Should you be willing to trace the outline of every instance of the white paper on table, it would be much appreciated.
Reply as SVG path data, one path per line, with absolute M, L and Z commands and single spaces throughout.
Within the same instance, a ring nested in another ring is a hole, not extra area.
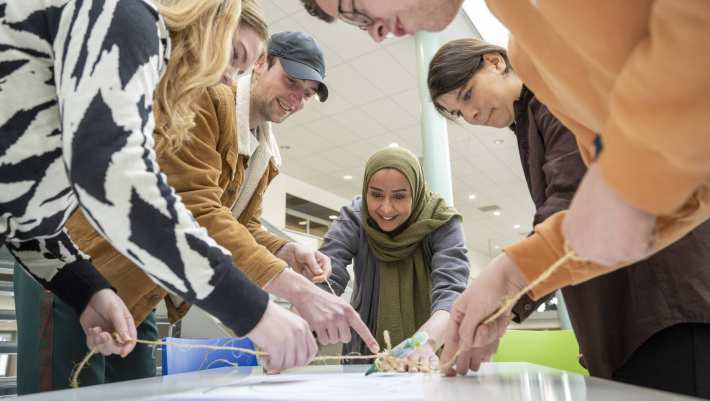
M 154 401 L 273 401 L 335 401 L 421 401 L 426 399 L 427 388 L 431 391 L 441 379 L 440 375 L 424 374 L 377 374 L 366 376 L 362 373 L 327 373 L 325 374 L 294 374 L 250 376 L 233 384 L 210 388 L 203 391 L 178 394 L 158 398 Z

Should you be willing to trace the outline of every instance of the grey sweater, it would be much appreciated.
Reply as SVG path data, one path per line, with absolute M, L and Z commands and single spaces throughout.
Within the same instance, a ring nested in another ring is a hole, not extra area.
M 351 278 L 346 267 L 352 263 L 355 276 L 354 288 L 351 303 L 368 327 L 374 332 L 377 320 L 379 288 L 378 260 L 369 247 L 361 221 L 361 196 L 356 196 L 350 205 L 342 207 L 339 216 L 331 225 L 325 236 L 321 251 L 331 258 L 333 272 L 330 278 L 331 284 L 338 295 L 342 294 Z M 467 256 L 461 219 L 456 217 L 429 234 L 423 240 L 424 258 L 431 272 L 432 294 L 432 313 L 439 310 L 449 311 L 454 301 L 467 286 L 470 266 Z M 343 348 L 345 353 L 354 352 L 367 353 L 366 346 L 353 330 L 353 340 Z

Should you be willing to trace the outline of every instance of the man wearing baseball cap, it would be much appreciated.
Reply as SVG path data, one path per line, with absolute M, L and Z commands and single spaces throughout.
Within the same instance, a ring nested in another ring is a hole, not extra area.
M 253 70 L 251 81 L 251 103 L 249 111 L 250 129 L 255 129 L 260 125 L 267 122 L 281 123 L 289 116 L 303 108 L 306 102 L 316 95 L 321 102 L 327 101 L 328 91 L 325 81 L 325 63 L 322 50 L 318 44 L 310 35 L 300 32 L 281 32 L 272 35 L 269 43 L 266 57 L 258 61 Z
M 328 256 L 295 242 L 287 242 L 262 229 L 260 219 L 261 201 L 269 183 L 278 173 L 281 163 L 278 146 L 272 123 L 280 123 L 301 109 L 315 96 L 323 103 L 328 99 L 328 89 L 325 83 L 325 63 L 322 49 L 310 35 L 300 32 L 282 32 L 271 35 L 266 54 L 255 65 L 251 74 L 237 79 L 236 88 L 236 124 L 238 157 L 235 176 L 244 176 L 237 190 L 237 198 L 231 207 L 232 215 L 246 226 L 249 237 L 232 241 L 234 246 L 225 246 L 236 255 L 244 255 L 244 260 L 238 264 L 247 276 L 269 292 L 290 302 L 307 322 L 322 344 L 348 343 L 351 338 L 351 328 L 362 338 L 372 352 L 379 351 L 376 340 L 358 314 L 346 301 L 315 286 L 312 282 L 321 282 L 330 275 L 331 265 Z M 214 239 L 220 241 L 220 236 L 215 234 Z

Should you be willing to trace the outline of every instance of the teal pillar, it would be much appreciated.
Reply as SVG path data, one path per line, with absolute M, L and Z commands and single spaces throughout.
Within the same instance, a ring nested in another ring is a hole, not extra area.
M 447 125 L 446 120 L 436 110 L 430 97 L 427 83 L 428 67 L 431 59 L 440 46 L 439 33 L 419 32 L 415 36 L 416 46 L 417 70 L 421 108 L 421 124 L 423 159 L 423 167 L 426 179 L 431 190 L 440 193 L 449 204 L 453 207 L 453 195 Z
M 556 291 L 557 302 L 557 306 L 558 314 L 560 322 L 560 328 L 563 330 L 572 330 L 572 325 L 568 313 L 561 289 Z

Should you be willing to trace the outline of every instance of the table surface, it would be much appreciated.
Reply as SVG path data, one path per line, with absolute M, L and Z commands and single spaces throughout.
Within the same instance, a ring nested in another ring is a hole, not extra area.
M 687 401 L 696 399 L 569 373 L 525 363 L 489 363 L 483 365 L 480 371 L 464 377 L 444 378 L 436 374 L 418 374 L 415 382 L 421 381 L 422 388 L 420 400 L 451 401 L 460 400 L 517 401 Z M 22 400 L 51 400 L 102 401 L 164 399 L 180 398 L 182 394 L 199 392 L 230 385 L 262 374 L 260 369 L 244 368 L 221 368 L 210 370 L 88 387 L 75 390 L 65 390 L 18 397 Z M 312 366 L 288 371 L 282 375 L 298 375 L 365 372 L 366 366 Z

